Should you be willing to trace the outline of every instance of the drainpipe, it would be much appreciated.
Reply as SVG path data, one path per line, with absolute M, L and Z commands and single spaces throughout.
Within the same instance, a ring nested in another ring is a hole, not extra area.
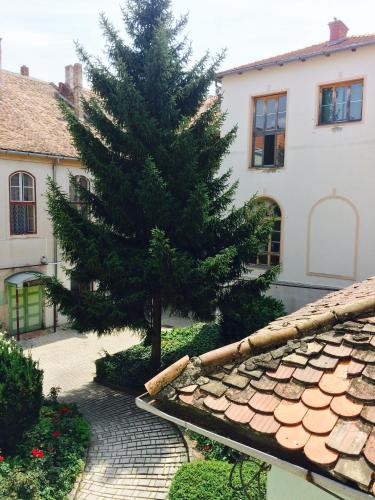
M 19 311 L 19 292 L 17 284 L 16 286 L 16 318 L 17 336 L 17 341 L 21 340 L 20 339 L 20 330 Z
M 54 234 L 53 237 L 53 248 L 54 276 L 57 280 L 58 273 L 57 250 L 57 240 Z M 57 329 L 57 308 L 55 302 L 53 305 L 53 332 L 55 333 Z M 56 181 L 56 169 L 60 161 L 60 159 L 58 158 L 53 160 L 52 165 L 52 178 L 55 183 Z

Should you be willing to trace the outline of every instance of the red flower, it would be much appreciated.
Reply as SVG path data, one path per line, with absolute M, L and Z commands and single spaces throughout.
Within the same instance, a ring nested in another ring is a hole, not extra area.
M 203 447 L 204 451 L 208 452 L 212 447 L 210 444 L 207 444 Z
M 62 407 L 57 411 L 61 414 L 66 414 L 71 412 L 71 409 L 69 407 L 65 406 L 63 407 Z
M 32 456 L 36 458 L 43 458 L 44 456 L 44 452 L 41 450 L 37 448 L 34 448 L 31 453 Z
M 0 456 L 0 462 L 3 462 L 5 459 L 5 457 L 1 455 Z
M 53 433 L 52 431 L 52 436 L 55 438 L 59 438 L 61 436 L 61 432 L 59 431 L 54 431 Z

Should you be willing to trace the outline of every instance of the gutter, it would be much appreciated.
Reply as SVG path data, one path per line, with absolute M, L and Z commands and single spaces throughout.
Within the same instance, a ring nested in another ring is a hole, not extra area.
M 46 157 L 58 160 L 69 160 L 80 161 L 78 157 L 74 157 L 54 154 L 52 153 L 41 153 L 37 152 L 21 151 L 17 150 L 7 149 L 0 148 L 0 153 L 22 156 L 27 156 L 40 158 L 41 157 Z
M 136 406 L 142 410 L 146 411 L 186 429 L 192 431 L 209 438 L 249 456 L 256 458 L 271 465 L 279 468 L 311 483 L 318 487 L 326 490 L 327 492 L 345 499 L 349 498 L 355 500 L 365 499 L 369 500 L 374 498 L 372 496 L 326 477 L 293 464 L 241 443 L 207 430 L 203 428 L 168 414 L 158 409 L 152 404 L 152 400 L 149 395 L 145 393 L 135 399 Z
M 340 52 L 347 51 L 345 50 L 355 51 L 355 49 L 372 45 L 375 45 L 374 41 L 370 42 L 362 43 L 351 45 L 344 47 L 331 50 L 330 51 L 330 47 L 334 47 L 334 45 L 332 46 L 327 45 L 327 50 L 315 52 L 308 55 L 302 56 L 294 56 L 284 59 L 280 59 L 276 61 L 269 62 L 256 64 L 257 63 L 250 63 L 252 64 L 242 66 L 216 73 L 216 78 L 220 79 L 224 76 L 232 74 L 241 74 L 248 71 L 257 70 L 261 70 L 264 68 L 280 65 L 283 65 L 292 62 L 300 61 L 304 62 L 305 60 L 313 58 L 322 55 L 329 55 Z

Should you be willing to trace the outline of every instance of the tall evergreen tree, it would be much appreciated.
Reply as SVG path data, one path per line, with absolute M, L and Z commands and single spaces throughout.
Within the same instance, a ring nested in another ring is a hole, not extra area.
M 106 41 L 108 64 L 104 64 L 79 50 L 94 96 L 83 100 L 85 120 L 80 120 L 67 106 L 63 108 L 73 140 L 82 161 L 92 178 L 92 190 L 77 186 L 81 197 L 90 207 L 88 216 L 70 204 L 67 194 L 51 181 L 48 198 L 49 212 L 71 279 L 81 283 L 95 282 L 94 292 L 69 290 L 54 278 L 47 282 L 47 295 L 80 331 L 95 330 L 99 335 L 125 326 L 145 332 L 152 342 L 152 361 L 155 369 L 160 365 L 161 319 L 163 308 L 182 315 L 192 314 L 199 319 L 212 319 L 221 297 L 242 281 L 248 266 L 269 234 L 270 222 L 265 215 L 265 209 L 252 200 L 240 207 L 233 206 L 236 185 L 229 182 L 230 172 L 220 173 L 220 165 L 235 136 L 235 128 L 220 137 L 220 130 L 224 117 L 220 110 L 220 97 L 206 101 L 209 89 L 223 55 L 217 56 L 212 62 L 207 55 L 194 64 L 190 64 L 191 48 L 182 34 L 187 18 L 173 19 L 170 0 L 129 0 L 123 12 L 128 42 L 124 41 L 106 18 L 102 15 L 101 23 Z M 260 288 L 273 273 L 263 276 Z M 252 281 L 251 289 L 259 285 Z

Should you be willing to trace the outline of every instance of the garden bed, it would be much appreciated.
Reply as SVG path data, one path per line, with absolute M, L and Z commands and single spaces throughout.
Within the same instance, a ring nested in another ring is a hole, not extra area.
M 79 413 L 75 405 L 60 404 L 54 401 L 45 401 L 42 406 L 39 417 L 30 429 L 25 433 L 14 454 L 10 455 L 0 453 L 0 498 L 30 500 L 56 500 L 65 499 L 73 487 L 77 477 L 84 468 L 86 452 L 89 443 L 90 433 L 88 424 Z

